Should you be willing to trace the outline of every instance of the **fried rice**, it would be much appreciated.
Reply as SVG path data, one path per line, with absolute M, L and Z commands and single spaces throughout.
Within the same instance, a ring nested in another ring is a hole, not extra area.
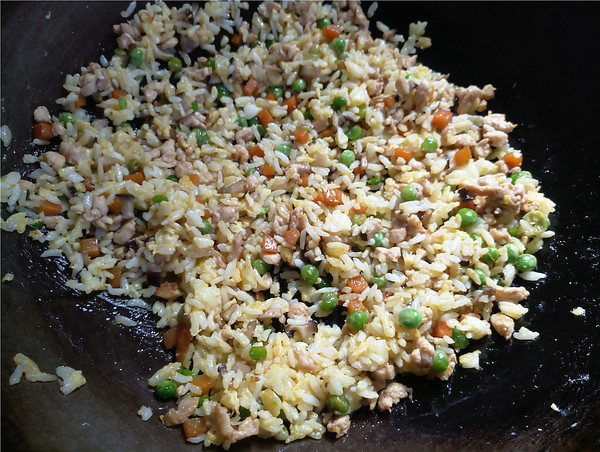
M 448 380 L 458 366 L 478 369 L 480 352 L 467 344 L 496 332 L 507 339 L 534 340 L 538 334 L 523 327 L 514 333 L 515 321 L 529 311 L 522 303 L 530 293 L 515 278 L 533 281 L 543 278 L 533 255 L 553 233 L 547 227 L 555 204 L 541 193 L 537 179 L 521 168 L 523 157 L 507 140 L 515 126 L 501 114 L 486 110 L 495 88 L 461 87 L 417 61 L 415 52 L 432 44 L 424 35 L 426 23 L 411 24 L 407 39 L 378 22 L 381 39 L 371 36 L 368 19 L 358 4 L 341 2 L 262 3 L 251 12 L 247 3 L 170 6 L 161 2 L 150 4 L 113 29 L 118 36 L 116 52 L 65 78 L 66 95 L 52 108 L 41 106 L 35 110 L 34 142 L 43 152 L 24 156 L 24 163 L 39 165 L 25 174 L 10 172 L 1 178 L 1 200 L 7 213 L 1 228 L 22 233 L 48 245 L 43 257 L 66 256 L 73 275 L 67 286 L 84 292 L 107 291 L 112 296 L 151 299 L 167 348 L 174 349 L 174 360 L 148 379 L 160 398 L 175 398 L 178 404 L 160 417 L 166 426 L 183 425 L 187 441 L 224 446 L 254 435 L 289 442 L 306 437 L 320 438 L 328 431 L 342 437 L 350 427 L 350 414 L 363 406 L 384 411 L 412 394 L 397 378 L 407 373 Z M 118 322 L 136 327 L 126 317 Z

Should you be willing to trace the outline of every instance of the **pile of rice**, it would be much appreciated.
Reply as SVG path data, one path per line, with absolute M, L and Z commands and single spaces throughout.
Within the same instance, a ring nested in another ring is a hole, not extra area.
M 529 267 L 519 272 L 507 249 L 534 254 L 552 234 L 547 219 L 555 205 L 539 191 L 538 181 L 514 163 L 519 153 L 508 144 L 507 134 L 515 127 L 500 114 L 485 112 L 494 87 L 456 87 L 444 76 L 418 63 L 414 52 L 431 44 L 424 35 L 425 23 L 412 24 L 407 40 L 378 22 L 383 38 L 373 39 L 361 6 L 344 2 L 261 3 L 249 23 L 241 17 L 248 4 L 212 3 L 169 8 L 165 3 L 150 4 L 115 29 L 119 51 L 65 78 L 66 95 L 55 108 L 37 108 L 35 121 L 51 125 L 54 139 L 33 141 L 47 151 L 39 157 L 25 154 L 23 162 L 40 165 L 26 174 L 12 172 L 1 177 L 1 200 L 9 216 L 1 221 L 3 230 L 23 232 L 49 246 L 44 257 L 67 256 L 73 274 L 68 286 L 86 292 L 105 290 L 116 297 L 153 298 L 159 328 L 165 328 L 165 346 L 176 348 L 176 359 L 149 379 L 151 387 L 171 379 L 179 405 L 161 417 L 166 426 L 183 424 L 187 441 L 228 446 L 253 434 L 288 442 L 307 437 L 320 438 L 327 430 L 341 436 L 349 430 L 351 413 L 365 405 L 387 411 L 412 391 L 394 379 L 405 372 L 447 380 L 457 366 L 479 368 L 479 351 L 456 344 L 457 334 L 473 341 L 492 334 L 492 327 L 508 340 L 513 336 L 515 321 L 529 310 L 520 303 L 529 293 L 522 287 L 510 287 L 518 276 L 531 281 L 545 276 Z M 399 316 L 409 306 L 422 316 L 416 327 L 405 327 Z M 345 323 L 349 306 L 366 314 L 367 324 Z M 326 311 L 320 301 L 324 293 L 336 293 L 340 306 Z M 457 211 L 465 207 L 477 213 L 475 225 L 466 226 Z M 319 270 L 316 282 L 300 275 L 307 263 Z M 534 340 L 537 334 L 522 327 L 514 338 Z M 410 184 L 417 199 L 405 200 L 400 192 Z M 330 43 L 338 28 L 346 49 Z M 59 110 L 71 112 L 74 120 L 59 120 Z M 142 49 L 140 62 L 130 57 L 133 48 Z M 324 17 L 333 25 L 320 29 L 316 22 Z M 444 111 L 449 122 L 438 122 L 437 112 Z M 291 89 L 300 77 L 307 87 Z M 59 210 L 46 216 L 48 203 Z M 491 260 L 489 246 L 499 251 Z

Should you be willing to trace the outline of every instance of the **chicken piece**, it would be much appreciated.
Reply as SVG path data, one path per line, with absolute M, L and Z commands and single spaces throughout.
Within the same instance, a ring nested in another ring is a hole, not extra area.
M 309 313 L 308 307 L 305 303 L 299 302 L 295 302 L 290 305 L 288 313 L 288 318 L 292 319 L 309 318 Z
M 183 177 L 194 173 L 194 168 L 192 163 L 185 160 L 179 160 L 176 164 L 174 169 L 175 175 L 178 179 L 184 178 Z
M 182 118 L 178 121 L 180 125 L 184 125 L 193 128 L 200 128 L 205 129 L 206 127 L 205 122 L 206 124 L 206 117 L 199 112 L 194 112 Z
M 148 103 L 152 103 L 159 95 L 163 94 L 166 88 L 169 83 L 169 78 L 165 78 L 160 81 L 155 80 L 151 82 L 142 88 L 142 91 L 144 94 Z
M 506 315 L 499 313 L 490 315 L 490 322 L 493 328 L 502 336 L 507 340 L 510 339 L 514 331 L 514 320 Z
M 82 203 L 74 205 L 71 208 L 74 212 L 82 214 L 84 220 L 88 221 L 92 223 L 102 218 L 107 215 L 109 209 L 106 200 L 103 196 L 93 196 L 91 205 L 92 206 L 88 207 Z
M 237 145 L 238 144 L 242 145 L 251 140 L 254 138 L 254 134 L 253 130 L 249 127 L 242 127 L 236 134 L 235 136 Z
M 262 253 L 262 257 L 265 262 L 270 265 L 277 266 L 281 261 L 281 255 L 278 253 Z
M 279 43 L 273 44 L 270 48 L 270 52 L 275 56 L 277 61 L 289 61 L 293 60 L 294 56 L 300 52 L 299 48 L 293 43 Z
M 336 434 L 336 439 L 338 439 L 345 435 L 348 431 L 351 423 L 349 415 L 343 415 L 341 416 L 334 416 L 328 421 L 327 426 L 327 431 L 331 432 Z
M 156 289 L 155 295 L 161 298 L 169 300 L 173 300 L 183 295 L 183 293 L 176 282 L 164 282 Z
M 246 146 L 239 144 L 237 144 L 233 146 L 233 156 L 239 163 L 244 164 L 248 162 L 250 156 Z
M 500 286 L 496 288 L 495 296 L 497 301 L 502 301 L 519 302 L 527 298 L 530 293 L 523 287 L 500 287 Z
M 39 158 L 39 160 L 47 163 L 53 170 L 57 172 L 64 167 L 66 162 L 66 158 L 62 154 L 52 151 L 48 151 Z
M 87 150 L 78 143 L 74 143 L 65 141 L 62 141 L 59 146 L 59 151 L 65 158 L 67 162 L 72 165 L 76 165 L 80 161 L 86 157 Z
M 55 229 L 59 222 L 60 223 L 64 218 L 64 217 L 60 215 L 54 215 L 52 216 L 44 216 L 43 221 L 44 225 L 49 229 Z
M 296 345 L 292 345 L 292 349 L 296 360 L 296 367 L 301 370 L 309 372 L 313 372 L 317 367 L 315 362 L 308 354 L 304 349 Z
M 302 182 L 302 175 L 310 173 L 310 164 L 306 163 L 299 164 L 295 163 L 296 164 L 291 164 L 286 172 L 287 177 L 293 184 L 298 185 Z
M 198 405 L 200 398 L 198 397 L 184 397 L 179 403 L 177 409 L 172 408 L 162 417 L 163 423 L 167 426 L 172 426 L 181 424 L 193 414 Z
M 419 337 L 415 342 L 415 348 L 410 355 L 412 360 L 418 368 L 430 368 L 433 360 L 435 350 L 434 346 L 425 339 L 423 337 Z
M 491 100 L 494 96 L 495 88 L 491 85 L 487 84 L 483 89 L 473 85 L 465 88 L 457 88 L 455 92 L 458 102 L 456 109 L 457 114 L 464 114 L 466 113 L 471 114 L 485 110 L 487 106 L 487 100 Z
M 232 245 L 231 250 L 227 258 L 227 261 L 230 262 L 238 260 L 242 252 L 243 248 L 243 243 L 245 236 L 244 232 L 240 231 L 235 234 Z
M 386 262 L 390 265 L 398 262 L 402 255 L 402 249 L 398 247 L 387 248 L 381 247 L 377 247 L 374 253 L 374 257 L 381 262 Z
M 39 123 L 51 123 L 52 121 L 50 114 L 46 106 L 38 106 L 34 111 L 34 120 Z
M 124 223 L 120 225 L 119 229 L 114 233 L 112 239 L 115 243 L 123 245 L 127 244 L 134 237 L 136 230 L 136 226 L 134 218 L 128 220 Z
M 279 235 L 283 235 L 290 228 L 289 224 L 290 220 L 290 213 L 288 208 L 285 203 L 279 202 L 276 206 L 276 211 L 270 230 L 274 234 Z
M 180 37 L 180 44 L 182 51 L 188 54 L 198 47 L 200 43 L 198 35 L 194 34 L 190 35 L 191 34 L 182 34 Z
M 224 186 L 218 189 L 218 193 L 235 194 L 244 194 L 246 191 L 246 179 L 238 179 L 238 180 L 230 184 Z
M 378 401 L 377 406 L 380 411 L 391 411 L 391 407 L 396 404 L 402 399 L 408 397 L 408 389 L 405 385 L 396 382 L 392 382 L 380 393 Z
M 248 417 L 241 423 L 235 427 L 231 425 L 231 419 L 225 407 L 218 403 L 215 406 L 213 417 L 214 425 L 217 431 L 224 439 L 232 442 L 233 443 L 247 437 L 257 435 L 259 431 L 259 419 Z
M 488 139 L 490 146 L 499 147 L 506 145 L 508 141 L 508 134 L 517 126 L 505 120 L 505 114 L 489 114 L 483 118 L 482 123 L 483 138 Z
M 239 210 L 237 206 L 219 205 L 213 209 L 212 214 L 213 218 L 217 221 L 224 221 L 230 223 L 237 221 L 239 218 Z

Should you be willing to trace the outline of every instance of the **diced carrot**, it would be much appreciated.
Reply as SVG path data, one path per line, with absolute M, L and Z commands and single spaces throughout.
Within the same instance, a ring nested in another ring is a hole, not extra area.
M 262 248 L 263 252 L 268 253 L 276 253 L 278 250 L 278 246 L 277 242 L 273 237 L 269 236 L 265 236 L 263 237 Z
M 275 174 L 275 170 L 273 166 L 271 165 L 265 164 L 267 165 L 261 165 L 259 168 L 261 174 L 267 177 L 270 177 L 274 175 Z
M 141 171 L 133 173 L 125 177 L 125 180 L 130 180 L 136 183 L 141 185 L 144 181 L 145 180 L 144 173 Z
M 432 335 L 435 337 L 441 338 L 445 336 L 453 337 L 452 336 L 452 330 L 445 321 L 437 321 L 433 326 L 432 331 Z
M 351 312 L 355 310 L 360 310 L 364 312 L 365 308 L 363 304 L 360 300 L 356 299 L 353 299 L 348 302 L 347 308 L 348 312 Z
M 95 187 L 95 185 L 92 179 L 86 178 L 85 180 L 84 178 L 83 184 L 86 190 L 89 191 L 93 191 Z
M 270 91 L 267 94 L 267 99 L 269 100 L 276 101 L 276 98 L 274 94 Z
M 383 295 L 383 299 L 382 300 L 384 304 L 388 302 L 392 297 L 392 295 L 388 293 L 387 293 Z
M 392 108 L 395 105 L 396 101 L 394 97 L 395 96 L 386 96 L 384 99 L 384 103 L 388 108 Z
M 135 43 L 131 43 L 133 44 L 130 44 L 128 48 L 128 52 L 130 52 L 134 49 L 138 47 L 137 46 Z
M 287 112 L 290 113 L 297 108 L 298 102 L 297 98 L 295 95 L 291 95 L 290 97 L 285 99 L 282 103 L 283 106 L 284 104 L 287 108 Z
M 86 105 L 86 100 L 84 96 L 80 94 L 78 95 L 78 99 L 74 101 L 74 106 L 77 108 L 79 108 Z
M 432 119 L 432 125 L 438 129 L 444 129 L 448 125 L 454 115 L 449 111 L 438 109 Z
M 163 334 L 163 344 L 167 350 L 174 348 L 177 344 L 177 340 L 180 331 L 182 327 L 179 325 L 175 325 L 165 332 Z
M 322 203 L 328 206 L 334 206 L 339 205 L 343 203 L 342 197 L 343 193 L 340 189 L 328 189 L 323 192 L 323 198 Z
M 465 208 L 474 209 L 474 201 L 472 200 L 468 200 L 464 201 L 461 201 L 458 207 L 460 209 Z
M 354 212 L 361 213 L 366 212 L 367 206 L 360 204 L 356 204 L 351 208 Z
M 46 201 L 43 201 L 38 209 L 38 213 L 44 213 L 45 216 L 52 216 L 59 215 L 62 211 L 62 206 L 59 204 L 53 203 L 49 201 L 45 200 Z
M 455 165 L 457 166 L 461 166 L 466 164 L 472 157 L 471 151 L 469 147 L 467 146 L 466 146 L 456 152 L 454 156 Z
M 110 212 L 114 214 L 120 214 L 122 208 L 120 198 L 117 196 L 115 196 L 114 200 L 110 203 L 109 208 Z
M 502 159 L 506 164 L 509 169 L 516 167 L 521 165 L 523 160 L 523 156 L 521 152 L 519 151 L 514 151 L 503 156 Z
M 201 389 L 203 395 L 206 395 L 214 385 L 214 380 L 204 374 L 202 374 L 192 379 L 190 383 L 196 386 L 200 389 Z
M 347 280 L 346 285 L 350 288 L 353 293 L 362 293 L 365 289 L 369 287 L 369 285 L 365 278 L 361 276 L 356 276 Z
M 183 428 L 186 439 L 193 438 L 197 437 L 206 433 L 208 430 L 207 424 L 205 418 L 201 417 L 194 417 L 186 419 L 183 423 Z
M 323 195 L 321 191 L 316 191 L 316 192 L 313 198 L 313 202 L 318 203 L 322 202 L 323 200 Z
M 309 176 L 311 176 L 307 173 L 300 175 L 300 181 L 299 185 L 302 187 L 307 187 L 309 183 Z
M 247 96 L 252 96 L 256 90 L 258 86 L 258 84 L 256 80 L 252 78 L 249 78 L 245 85 L 243 86 L 242 90 L 244 95 Z
M 296 243 L 300 235 L 300 234 L 299 230 L 295 228 L 292 228 L 287 231 L 282 236 L 286 243 L 291 244 L 293 244 L 292 245 Z
M 479 316 L 481 315 L 471 312 L 463 314 L 459 317 L 459 321 L 463 321 L 466 317 L 473 317 L 478 319 L 482 318 Z
M 124 90 L 118 89 L 114 89 L 111 94 L 111 97 L 115 99 L 117 99 L 120 97 L 126 97 L 127 95 L 127 94 Z
M 187 176 L 191 183 L 197 186 L 200 184 L 200 176 L 196 173 L 190 173 L 192 174 L 188 174 Z
M 233 44 L 237 46 L 240 46 L 242 43 L 242 39 L 240 35 L 241 34 L 235 34 L 231 37 L 230 42 Z
M 310 137 L 309 133 L 306 129 L 302 128 L 297 128 L 293 133 L 294 136 L 296 140 L 299 144 L 305 144 L 309 141 Z
M 190 328 L 182 325 L 177 338 L 176 351 L 176 360 L 181 363 L 185 360 L 185 356 L 187 352 L 190 343 L 192 339 L 192 334 L 191 336 Z
M 262 109 L 258 114 L 257 116 L 261 123 L 265 128 L 272 122 L 273 122 L 273 118 L 269 111 L 265 109 Z
M 47 141 L 53 138 L 53 132 L 51 124 L 42 123 L 38 123 L 33 126 L 33 132 L 34 138 Z
M 112 288 L 118 288 L 120 287 L 121 275 L 121 270 L 118 266 L 107 270 L 112 276 L 108 278 L 108 281 Z
M 413 157 L 412 153 L 409 149 L 405 148 L 398 148 L 394 150 L 394 152 L 396 159 L 403 158 L 407 164 Z
M 80 245 L 80 251 L 87 254 L 90 258 L 94 258 L 99 256 L 100 254 L 99 241 L 97 237 L 82 239 Z
M 335 135 L 337 129 L 335 127 L 331 126 L 323 130 L 319 133 L 319 137 L 323 138 L 332 137 Z
M 260 146 L 256 145 L 254 146 L 248 150 L 250 158 L 251 157 L 264 157 L 264 152 Z
M 322 32 L 323 36 L 328 40 L 331 41 L 336 38 L 339 37 L 340 33 L 340 29 L 339 25 L 331 24 L 333 25 L 328 25 L 324 27 L 323 26 Z

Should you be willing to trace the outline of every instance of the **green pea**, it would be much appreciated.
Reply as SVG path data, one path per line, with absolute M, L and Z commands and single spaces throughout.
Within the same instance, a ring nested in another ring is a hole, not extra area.
M 210 58 L 206 63 L 206 67 L 213 69 L 211 70 L 215 72 L 216 64 L 215 58 Z
M 303 280 L 312 285 L 316 283 L 319 277 L 319 273 L 317 268 L 314 265 L 310 264 L 305 264 L 301 269 L 301 276 Z
M 195 377 L 197 376 L 197 374 L 191 370 L 186 368 L 181 368 L 177 369 L 177 372 L 181 374 L 181 375 Z
M 247 418 L 251 413 L 249 409 L 245 407 L 240 406 L 239 410 L 240 420 L 243 420 Z
M 119 109 L 122 110 L 126 108 L 127 108 L 127 101 L 124 97 L 120 96 L 119 95 L 118 100 Z
M 210 233 L 212 229 L 212 225 L 210 221 L 208 219 L 204 219 L 202 222 L 202 226 L 199 229 L 202 235 L 203 234 L 208 234 Z
M 268 272 L 270 268 L 270 265 L 266 263 L 263 259 L 257 258 L 259 259 L 254 260 L 252 264 L 252 266 L 261 276 Z
M 316 44 L 309 49 L 309 51 L 303 53 L 304 59 L 311 61 L 315 61 L 319 59 L 322 55 L 322 53 L 320 45 Z
M 285 143 L 280 143 L 276 145 L 275 149 L 288 157 L 289 157 L 291 152 L 291 148 L 289 144 Z
M 519 179 L 522 177 L 528 178 L 532 178 L 532 174 L 528 171 L 521 171 L 523 172 L 518 172 L 512 175 L 511 178 L 511 183 L 514 185 L 518 179 Z
M 319 305 L 324 311 L 332 311 L 338 306 L 339 300 L 337 295 L 333 292 L 327 292 L 322 294 L 320 298 Z
M 168 201 L 168 199 L 166 196 L 162 195 L 157 195 L 152 198 L 153 202 L 157 203 L 157 204 L 162 202 L 164 201 Z
M 424 139 L 421 145 L 421 150 L 425 152 L 426 153 L 431 153 L 436 151 L 437 149 L 438 143 L 436 138 L 432 136 L 429 136 Z
M 215 86 L 217 91 L 217 100 L 221 100 L 222 97 L 226 97 L 230 96 L 231 93 L 230 92 L 225 86 L 225 85 L 221 83 L 222 84 L 218 84 Z
M 416 200 L 418 196 L 418 192 L 416 188 L 412 185 L 408 185 L 402 189 L 401 192 L 401 198 L 405 201 L 412 201 Z
M 281 86 L 273 86 L 268 89 L 267 92 L 273 94 L 273 95 L 276 99 L 282 97 L 283 95 L 283 90 Z
M 127 54 L 126 50 L 119 48 L 118 48 L 114 50 L 114 55 L 121 56 L 126 56 Z
M 361 137 L 362 135 L 362 130 L 359 125 L 355 125 L 346 132 L 348 139 L 352 141 L 357 139 Z
M 267 206 L 263 206 L 261 210 L 257 216 L 257 218 L 265 215 L 269 212 L 269 208 Z
M 447 354 L 442 350 L 436 350 L 433 358 L 431 366 L 431 370 L 436 373 L 440 373 L 447 369 L 449 365 L 449 358 Z
M 259 40 L 255 40 L 257 41 L 253 41 L 250 45 L 251 48 L 254 48 L 260 45 L 261 43 L 261 41 Z
M 249 351 L 249 355 L 253 360 L 260 361 L 266 359 L 267 355 L 267 349 L 263 346 L 252 346 Z
M 515 237 L 519 235 L 519 228 L 517 227 L 513 227 L 515 228 L 510 228 L 508 231 L 509 235 L 512 235 L 510 236 Z
M 291 86 L 293 91 L 299 93 L 305 90 L 307 86 L 307 84 L 305 80 L 301 78 L 299 78 L 293 82 Z
M 381 176 L 377 176 L 367 180 L 367 184 L 372 185 L 377 185 L 381 183 L 383 179 Z
M 307 109 L 304 113 L 304 117 L 305 119 L 310 121 L 314 120 L 314 118 L 310 111 L 308 110 Z
M 348 313 L 346 317 L 346 322 L 352 330 L 358 331 L 362 330 L 369 321 L 367 314 L 361 310 L 358 309 Z
M 405 76 L 405 80 L 406 79 L 416 78 L 413 74 L 409 73 Z
M 329 275 L 323 275 L 318 281 L 318 282 L 313 285 L 316 289 L 321 289 L 327 287 L 331 287 L 332 279 L 333 278 Z
M 363 119 L 365 119 L 366 118 L 367 108 L 365 105 L 361 105 L 363 106 L 359 107 L 359 117 Z
M 340 54 L 345 51 L 346 47 L 346 43 L 345 39 L 340 37 L 336 37 L 331 41 L 331 45 L 334 51 L 338 54 Z
M 265 41 L 265 45 L 267 49 L 271 49 L 269 48 L 276 42 L 272 39 L 266 39 Z
M 248 123 L 246 119 L 247 118 L 242 117 L 238 117 L 237 120 L 237 124 L 241 127 L 245 127 L 249 124 Z
M 382 244 L 384 237 L 384 236 L 382 232 L 378 232 L 373 235 L 373 243 L 375 247 L 380 247 Z
M 520 272 L 530 271 L 536 268 L 537 264 L 537 259 L 534 255 L 530 254 L 523 254 L 518 257 L 515 265 L 516 269 Z
M 380 289 L 384 288 L 387 284 L 387 280 L 384 275 L 380 276 L 374 274 L 374 275 L 371 276 L 371 283 L 376 285 Z
M 523 220 L 524 220 L 530 225 L 533 230 L 533 234 L 538 234 L 546 231 L 549 227 L 549 221 L 546 215 L 539 211 L 532 211 L 527 213 L 523 216 Z
M 256 169 L 255 168 L 251 168 L 249 169 L 245 172 L 245 176 L 248 177 L 248 176 L 253 174 L 256 173 Z
M 461 330 L 457 328 L 452 328 L 452 338 L 454 341 L 454 347 L 460 349 L 466 348 L 469 342 L 467 338 L 465 333 Z
M 140 67 L 144 60 L 144 52 L 142 49 L 135 47 L 137 48 L 132 49 L 129 53 L 130 62 L 134 65 Z
M 209 399 L 209 395 L 199 396 L 199 401 L 197 407 L 202 407 L 204 401 Z
M 200 146 L 204 144 L 208 143 L 209 139 L 208 135 L 206 131 L 202 129 L 193 129 L 192 131 L 196 136 L 197 145 Z
M 41 229 L 44 225 L 43 221 L 38 221 L 27 225 L 27 228 L 30 230 L 37 230 Z
M 486 284 L 486 274 L 480 269 L 474 269 L 477 279 L 475 279 L 471 278 L 474 283 L 482 286 Z
M 345 98 L 341 97 L 336 97 L 333 99 L 332 108 L 335 111 L 341 110 L 340 109 L 347 105 L 347 101 Z
M 289 437 L 289 433 L 287 427 L 284 425 L 274 436 L 274 438 L 278 441 L 286 441 Z
M 349 150 L 346 150 L 341 153 L 340 158 L 340 163 L 348 167 L 353 163 L 356 157 L 353 151 Z
M 182 69 L 182 61 L 177 57 L 174 56 L 168 59 L 168 66 L 171 71 L 171 72 L 176 73 L 181 71 Z
M 417 310 L 413 308 L 405 308 L 400 312 L 399 316 L 399 320 L 402 326 L 406 328 L 417 328 L 421 324 L 422 320 L 422 314 Z
M 197 101 L 193 101 L 191 105 L 192 106 L 192 110 L 193 112 L 197 112 L 199 107 L 198 103 Z
M 167 179 L 172 181 L 176 183 L 180 182 L 179 181 L 179 177 L 178 179 L 175 175 L 169 175 L 167 178 Z
M 327 18 L 321 18 L 316 21 L 316 24 L 319 29 L 325 28 L 324 27 L 332 24 L 331 20 Z
M 474 225 L 477 221 L 478 217 L 477 213 L 473 210 L 468 208 L 461 208 L 458 212 L 458 213 L 461 218 L 461 226 L 464 227 L 469 227 Z
M 59 121 L 66 127 L 68 122 L 69 123 L 75 123 L 75 119 L 73 114 L 69 112 L 61 112 L 59 116 Z
M 516 246 L 512 244 L 506 244 L 504 247 L 506 251 L 507 257 L 507 263 L 511 263 L 511 264 L 516 262 L 519 256 L 519 252 Z
M 156 396 L 160 399 L 165 400 L 169 399 L 175 396 L 177 385 L 174 381 L 170 380 L 164 380 L 156 386 L 155 391 Z
M 497 248 L 493 247 L 487 247 L 487 253 L 482 256 L 481 255 L 481 260 L 485 263 L 489 265 L 493 265 L 498 259 L 500 255 L 500 254 Z
M 350 408 L 350 404 L 348 400 L 345 395 L 329 395 L 326 400 L 327 407 L 336 415 L 344 415 L 348 413 Z
M 133 173 L 140 171 L 142 169 L 142 165 L 140 160 L 136 159 L 131 159 L 127 164 L 127 168 L 130 174 Z
M 359 226 L 363 224 L 366 221 L 367 217 L 365 214 L 360 214 L 356 213 L 358 214 L 354 214 L 353 219 L 354 224 L 355 224 Z
M 266 135 L 266 131 L 265 127 L 261 124 L 257 124 L 256 127 L 257 131 L 258 131 L 260 136 L 262 137 Z

